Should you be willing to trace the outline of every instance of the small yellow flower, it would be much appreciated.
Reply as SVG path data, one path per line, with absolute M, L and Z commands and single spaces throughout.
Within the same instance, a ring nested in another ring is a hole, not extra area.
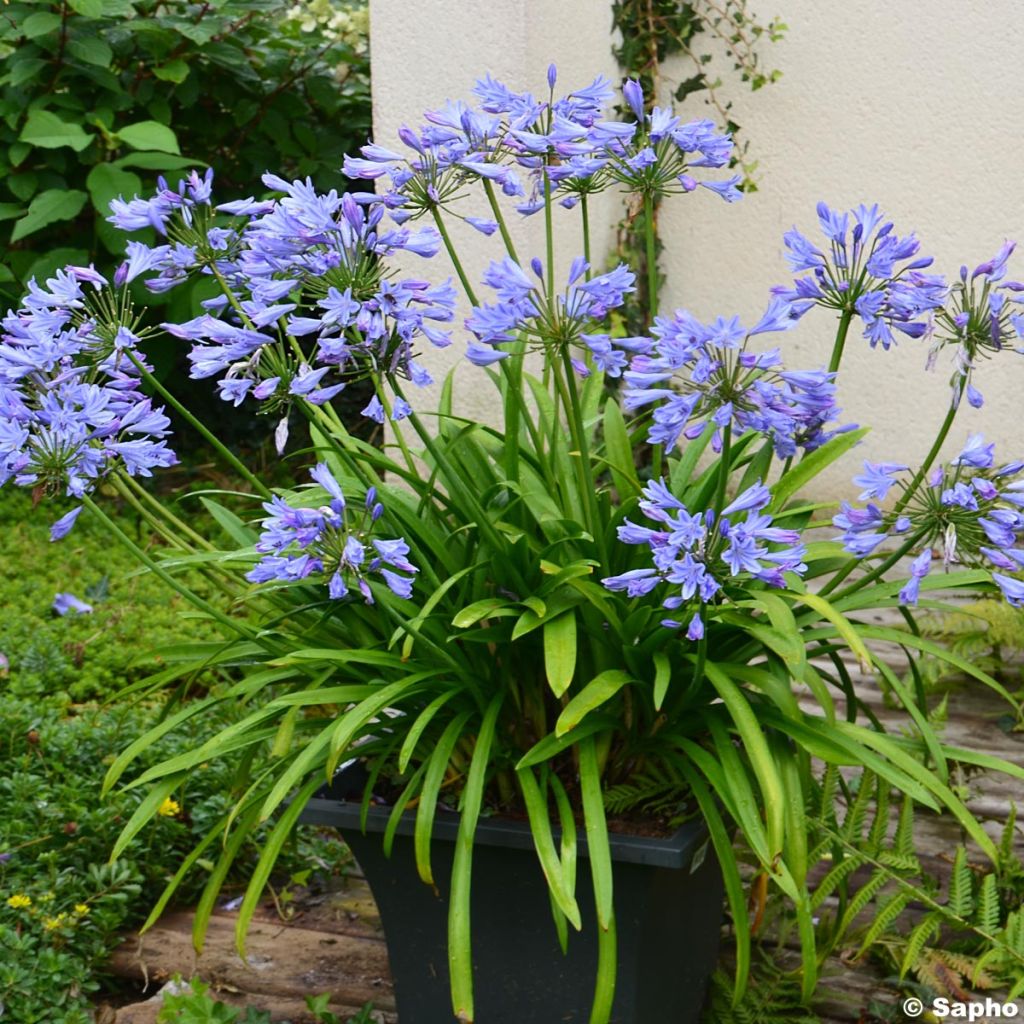
M 81 916 L 85 916 L 89 914 L 90 908 L 87 904 L 79 903 L 74 906 L 74 910 L 77 915 Z
M 26 908 L 32 905 L 32 899 L 28 895 L 22 894 L 15 894 L 7 899 L 7 905 L 13 909 L 19 909 Z
M 64 911 L 53 917 L 44 917 L 43 922 L 44 928 L 49 931 L 53 931 L 58 929 L 63 926 L 67 919 L 67 915 Z
M 158 815 L 169 817 L 175 817 L 181 813 L 181 805 L 170 797 L 166 797 L 158 809 Z

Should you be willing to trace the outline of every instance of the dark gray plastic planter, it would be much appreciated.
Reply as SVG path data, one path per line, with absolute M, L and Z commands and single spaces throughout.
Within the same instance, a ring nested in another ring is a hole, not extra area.
M 567 956 L 562 954 L 553 924 L 548 893 L 527 825 L 518 822 L 480 819 L 473 857 L 472 926 L 476 1024 L 587 1024 L 597 963 L 596 932 L 585 843 L 581 841 L 577 886 L 584 931 L 570 930 Z M 717 861 L 701 823 L 691 823 L 666 839 L 611 835 L 618 937 L 618 976 L 612 1024 L 691 1024 L 699 1019 L 709 977 L 716 963 L 723 909 L 723 888 Z M 390 811 L 371 806 L 365 836 L 360 828 L 359 779 L 344 774 L 307 804 L 300 821 L 336 827 L 343 833 L 372 890 L 385 931 L 400 1024 L 452 1024 L 447 953 L 447 901 L 458 816 L 438 811 L 432 842 L 432 865 L 437 890 L 421 883 L 414 864 L 412 815 L 400 821 L 390 860 L 383 856 L 381 836 Z

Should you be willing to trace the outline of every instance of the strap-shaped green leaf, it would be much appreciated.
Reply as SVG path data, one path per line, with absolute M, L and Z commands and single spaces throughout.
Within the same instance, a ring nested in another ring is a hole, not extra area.
M 555 734 L 561 738 L 580 724 L 588 714 L 609 700 L 624 686 L 633 681 L 630 673 L 613 669 L 598 674 L 578 693 L 568 703 L 560 714 L 555 727 Z
M 577 651 L 577 628 L 575 612 L 571 609 L 546 622 L 543 627 L 543 646 L 546 678 L 551 689 L 556 697 L 561 697 L 569 688 L 575 675 Z
M 505 694 L 500 693 L 494 697 L 485 714 L 475 744 L 461 804 L 461 813 L 453 863 L 448 921 L 448 949 L 452 999 L 456 1019 L 470 1021 L 474 1020 L 470 919 L 471 874 L 474 837 L 481 808 L 497 720 Z
M 612 480 L 622 503 L 640 492 L 640 483 L 635 470 L 633 450 L 619 403 L 615 401 L 608 401 L 605 407 L 603 422 L 604 443 L 607 462 L 612 476 Z
M 516 773 L 528 814 L 535 849 L 554 901 L 576 930 L 580 930 L 582 925 L 579 907 L 563 873 L 563 866 L 555 848 L 548 805 L 542 794 L 532 769 L 526 767 Z
M 655 675 L 653 689 L 653 699 L 655 710 L 661 711 L 671 678 L 671 664 L 668 654 L 663 651 L 656 651 L 653 656 L 653 660 L 655 668 Z
M 772 859 L 782 854 L 782 839 L 784 832 L 784 815 L 782 786 L 765 738 L 763 729 L 742 690 L 734 684 L 728 676 L 712 663 L 708 663 L 704 668 L 708 678 L 726 706 L 751 765 L 762 795 L 766 817 L 769 852 Z
M 579 774 L 588 852 L 593 882 L 597 917 L 599 928 L 605 932 L 612 926 L 613 914 L 613 885 L 611 853 L 608 836 L 599 765 L 594 738 L 589 736 L 578 744 L 579 756 Z
M 260 856 L 249 880 L 236 922 L 235 933 L 236 947 L 240 955 L 245 959 L 245 945 L 249 926 L 272 870 L 285 843 L 292 835 L 297 820 L 320 783 L 317 777 L 307 782 L 288 805 L 264 842 Z
M 414 849 L 418 872 L 424 883 L 433 885 L 430 848 L 438 797 L 454 746 L 462 738 L 464 729 L 472 713 L 466 710 L 449 722 L 428 760 L 414 827 Z
M 812 480 L 831 464 L 860 442 L 869 433 L 869 427 L 840 434 L 832 438 L 819 448 L 807 454 L 784 474 L 771 488 L 773 497 L 772 510 L 782 509 L 790 497 L 799 492 Z

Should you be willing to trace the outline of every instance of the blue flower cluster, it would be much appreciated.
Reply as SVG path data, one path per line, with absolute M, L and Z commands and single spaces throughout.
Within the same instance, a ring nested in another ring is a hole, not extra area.
M 876 206 L 861 205 L 849 213 L 833 211 L 823 202 L 817 205 L 818 220 L 827 241 L 827 253 L 794 228 L 783 236 L 791 270 L 804 275 L 795 280 L 791 289 L 781 285 L 772 291 L 792 304 L 799 315 L 815 304 L 856 315 L 863 322 L 864 334 L 873 348 L 880 343 L 885 350 L 895 343 L 894 330 L 913 338 L 922 338 L 931 332 L 933 312 L 942 306 L 949 290 L 943 277 L 922 273 L 934 261 L 929 257 L 918 257 L 920 243 L 913 234 L 900 238 Z
M 124 321 L 131 321 L 130 311 L 113 295 L 106 280 L 91 267 L 69 266 L 47 281 L 44 288 L 32 281 L 22 309 L 8 312 L 0 325 L 0 486 L 12 479 L 17 484 L 80 498 L 93 490 L 101 479 L 118 470 L 133 476 L 150 476 L 154 468 L 171 466 L 178 460 L 164 439 L 170 434 L 169 417 L 142 392 L 137 361 L 145 365 L 138 345 L 140 338 Z M 53 525 L 53 540 L 69 532 L 82 506 L 78 507 Z
M 994 444 L 986 444 L 982 435 L 972 435 L 959 455 L 948 466 L 936 468 L 913 494 L 907 494 L 908 486 L 898 476 L 909 467 L 897 464 L 865 464 L 865 472 L 853 480 L 864 489 L 859 497 L 866 504 L 858 507 L 844 501 L 833 520 L 845 549 L 860 558 L 872 554 L 889 537 L 914 537 L 924 546 L 912 563 L 910 579 L 899 594 L 905 604 L 917 603 L 921 581 L 931 571 L 934 549 L 940 550 L 947 569 L 952 562 L 1002 570 L 991 574 L 1010 604 L 1024 605 L 1024 582 L 1002 574 L 1024 568 L 1024 553 L 1016 547 L 1024 526 L 1024 479 L 1020 479 L 1024 461 L 995 467 Z M 879 505 L 894 487 L 903 492 L 905 500 L 901 512 L 884 511 Z
M 397 279 L 386 276 L 381 261 L 401 250 L 429 258 L 437 253 L 441 238 L 434 229 L 382 228 L 383 208 L 364 209 L 352 194 L 318 193 L 309 180 L 289 182 L 269 173 L 262 178 L 267 187 L 283 194 L 279 199 L 257 200 L 251 198 L 211 207 L 210 178 L 193 175 L 175 191 L 164 188 L 149 200 L 114 201 L 112 221 L 125 229 L 147 220 L 178 241 L 153 248 L 130 242 L 128 259 L 118 273 L 121 282 L 155 271 L 145 283 L 159 292 L 196 272 L 217 276 L 226 292 L 202 303 L 208 311 L 186 322 L 162 324 L 172 335 L 195 343 L 189 357 L 193 379 L 217 377 L 221 397 L 237 406 L 248 398 L 260 402 L 267 412 L 286 410 L 295 398 L 323 405 L 353 380 L 371 376 L 378 383 L 402 377 L 421 387 L 432 382 L 428 372 L 414 359 L 414 346 L 421 338 L 438 347 L 450 344 L 450 333 L 439 325 L 453 321 L 456 296 L 450 282 L 437 286 L 416 278 Z M 228 227 L 198 226 L 201 203 L 210 214 L 235 218 Z M 382 423 L 385 409 L 376 396 L 363 413 Z M 394 420 L 408 414 L 409 405 L 397 398 L 389 409 Z M 206 183 L 197 199 L 192 181 Z
M 593 333 L 593 323 L 607 317 L 608 312 L 622 304 L 626 294 L 634 290 L 635 276 L 623 263 L 608 273 L 585 279 L 589 266 L 582 258 L 576 259 L 570 268 L 567 287 L 551 301 L 545 292 L 543 267 L 538 259 L 531 262 L 533 277 L 510 258 L 490 263 L 483 281 L 497 293 L 498 302 L 475 306 L 465 325 L 478 341 L 469 343 L 466 355 L 475 365 L 487 365 L 507 357 L 511 352 L 496 347 L 521 337 L 535 348 L 544 349 L 552 345 L 564 347 L 582 342 L 592 355 L 597 367 L 614 377 L 619 376 L 627 360 L 624 352 L 649 347 L 647 339 L 613 338 L 605 333 Z M 582 376 L 590 372 L 585 363 L 574 359 L 574 367 Z
M 627 81 L 622 92 L 637 120 L 633 123 L 607 119 L 604 112 L 615 95 L 607 78 L 599 77 L 587 86 L 555 99 L 556 70 L 552 65 L 548 75 L 549 97 L 541 101 L 528 92 L 515 92 L 489 75 L 477 81 L 474 91 L 480 105 L 476 109 L 459 100 L 425 114 L 426 124 L 417 132 L 403 126 L 398 136 L 409 152 L 405 154 L 374 144 L 362 147 L 362 157 L 346 157 L 344 171 L 353 178 L 389 179 L 389 187 L 376 199 L 401 222 L 457 200 L 466 181 L 483 179 L 520 201 L 515 209 L 527 216 L 543 208 L 548 190 L 568 209 L 577 204 L 581 195 L 600 191 L 617 182 L 643 193 L 690 192 L 702 185 L 730 202 L 740 197 L 737 175 L 723 181 L 697 180 L 690 170 L 726 167 L 732 156 L 733 140 L 705 119 L 683 124 L 669 109 L 657 108 L 646 116 L 639 84 Z M 463 219 L 487 235 L 498 228 L 494 221 L 468 216 Z
M 622 543 L 649 546 L 653 567 L 632 570 L 601 580 L 606 589 L 625 592 L 630 597 L 643 596 L 667 582 L 674 590 L 661 604 L 672 612 L 686 605 L 703 605 L 715 599 L 724 588 L 723 571 L 732 579 L 743 574 L 777 588 L 786 586 L 785 572 L 805 573 L 805 553 L 799 531 L 774 527 L 772 517 L 763 512 L 772 499 L 769 490 L 759 482 L 742 493 L 723 509 L 717 521 L 713 510 L 692 513 L 669 490 L 663 479 L 648 484 L 638 507 L 655 528 L 627 521 L 617 530 Z M 688 623 L 687 636 L 691 641 L 703 637 L 704 627 L 699 607 Z M 681 628 L 681 622 L 669 618 L 662 623 L 669 628 Z
M 655 340 L 652 350 L 635 355 L 625 375 L 624 408 L 631 411 L 653 406 L 654 412 L 648 442 L 672 448 L 683 438 L 691 441 L 712 428 L 714 450 L 721 450 L 721 431 L 727 426 L 738 435 L 753 429 L 770 438 L 779 457 L 791 458 L 800 447 L 812 451 L 838 432 L 825 428 L 839 413 L 835 398 L 834 374 L 823 371 L 785 371 L 778 348 L 760 353 L 748 352 L 749 339 L 761 334 L 787 330 L 795 321 L 789 303 L 776 298 L 758 323 L 746 329 L 735 316 L 703 324 L 685 310 L 676 311 L 672 318 L 657 317 L 652 330 Z
M 932 351 L 932 362 L 942 348 L 954 348 L 954 371 L 952 377 L 953 404 L 957 406 L 965 395 L 971 407 L 980 408 L 983 404 L 983 396 L 973 382 L 973 374 L 979 361 L 1011 348 L 1020 354 L 1024 353 L 1018 343 L 1024 335 L 1024 315 L 1014 311 L 1014 304 L 1024 302 L 1024 283 L 1017 281 L 1005 281 L 1009 259 L 1017 243 L 1007 241 L 993 258 L 978 265 L 969 273 L 967 265 L 960 268 L 959 280 L 950 288 L 950 302 L 937 316 L 937 342 Z
M 310 472 L 311 479 L 326 493 L 327 503 L 316 507 L 293 507 L 278 496 L 263 505 L 268 514 L 255 549 L 264 556 L 245 577 L 253 583 L 301 581 L 315 575 L 326 578 L 330 599 L 344 599 L 354 589 L 371 605 L 375 602 L 367 577 L 378 574 L 390 590 L 400 598 L 411 598 L 414 577 L 418 570 L 408 559 L 410 548 L 403 539 L 369 539 L 368 532 L 385 512 L 373 487 L 368 490 L 358 523 L 349 523 L 347 506 L 341 487 L 325 463 L 318 463 Z

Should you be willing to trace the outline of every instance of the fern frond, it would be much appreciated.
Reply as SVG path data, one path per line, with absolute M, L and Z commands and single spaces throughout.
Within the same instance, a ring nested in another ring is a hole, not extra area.
M 914 803 L 910 797 L 905 797 L 901 808 L 899 820 L 893 843 L 896 853 L 902 856 L 914 857 L 913 827 L 914 823 Z
M 1000 914 L 999 896 L 995 874 L 986 874 L 980 885 L 975 912 L 975 921 L 979 927 L 988 932 L 998 931 Z
M 962 846 L 957 849 L 949 884 L 949 894 L 947 905 L 950 912 L 960 918 L 968 918 L 971 914 L 974 906 L 973 889 L 971 871 L 967 861 L 966 849 Z
M 925 949 L 936 937 L 941 927 L 942 915 L 936 912 L 931 912 L 924 917 L 909 935 L 900 968 L 900 976 L 901 980 L 909 973 L 918 973 L 918 967 Z
M 897 890 L 884 899 L 880 904 L 877 912 L 862 942 L 857 957 L 861 956 L 881 938 L 883 934 L 890 930 L 913 899 L 913 894 L 904 890 Z

